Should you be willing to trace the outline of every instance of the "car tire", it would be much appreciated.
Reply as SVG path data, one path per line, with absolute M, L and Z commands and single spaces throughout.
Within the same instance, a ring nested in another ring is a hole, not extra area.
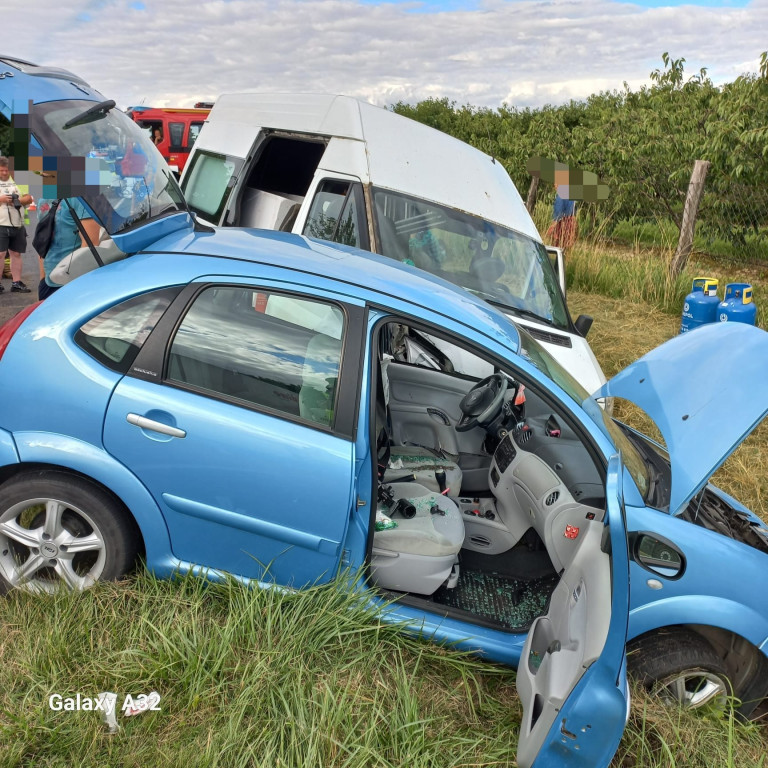
M 628 645 L 628 669 L 631 675 L 651 693 L 670 705 L 676 704 L 693 709 L 709 707 L 724 711 L 734 692 L 724 663 L 709 642 L 695 632 L 681 628 L 669 628 L 633 640 Z
M 0 486 L 0 595 L 15 587 L 34 592 L 51 592 L 60 587 L 76 590 L 86 589 L 98 580 L 112 580 L 120 578 L 130 571 L 136 559 L 140 538 L 136 523 L 119 501 L 100 487 L 80 477 L 56 470 L 41 470 L 17 475 Z

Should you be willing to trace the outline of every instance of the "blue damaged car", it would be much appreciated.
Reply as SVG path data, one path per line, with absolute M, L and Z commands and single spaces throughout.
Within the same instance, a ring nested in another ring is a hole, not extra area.
M 0 414 L 0 590 L 78 589 L 128 573 L 142 554 L 146 567 L 162 576 L 192 570 L 296 588 L 329 580 L 342 569 L 360 574 L 383 620 L 404 622 L 405 628 L 516 667 L 524 713 L 517 752 L 520 766 L 607 766 L 616 750 L 628 712 L 627 659 L 639 678 L 665 698 L 697 707 L 735 693 L 748 715 L 768 689 L 768 594 L 743 585 L 757 582 L 768 569 L 768 532 L 761 519 L 707 482 L 712 474 L 767 413 L 768 333 L 742 324 L 717 324 L 674 339 L 635 362 L 592 397 L 527 333 L 481 299 L 418 270 L 378 256 L 286 234 L 196 225 L 162 160 L 128 118 L 80 79 L 1 58 L 0 105 L 8 118 L 13 103 L 27 105 L 32 152 L 62 158 L 92 148 L 109 166 L 99 185 L 82 194 L 124 258 L 76 278 L 44 302 L 26 309 L 0 329 L 0 388 L 6 395 Z M 599 404 L 606 397 L 631 399 L 656 422 L 668 450 L 611 418 Z M 729 418 L 710 428 L 727 386 Z M 709 363 L 715 349 L 723 369 L 740 371 L 726 380 Z M 484 366 L 493 372 L 481 381 L 462 372 Z M 142 175 L 136 181 L 136 154 L 144 155 Z

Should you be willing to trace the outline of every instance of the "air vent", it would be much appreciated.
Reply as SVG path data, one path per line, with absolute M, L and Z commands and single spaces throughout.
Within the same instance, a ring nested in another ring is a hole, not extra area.
M 529 429 L 521 429 L 515 434 L 517 445 L 525 445 L 531 438 L 533 434 L 533 431 Z
M 539 340 L 563 347 L 572 348 L 572 342 L 570 337 L 563 335 L 550 332 L 529 326 L 525 325 L 526 330 L 530 335 Z
M 552 506 L 558 499 L 560 494 L 557 490 L 553 492 L 546 498 L 545 503 L 546 506 Z
M 478 547 L 486 548 L 491 545 L 491 540 L 484 536 L 476 535 L 474 536 L 470 536 L 470 542 L 474 545 Z

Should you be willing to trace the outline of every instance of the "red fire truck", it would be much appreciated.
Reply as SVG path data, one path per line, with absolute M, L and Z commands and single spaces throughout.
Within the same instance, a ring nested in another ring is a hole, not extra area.
M 193 108 L 154 108 L 141 106 L 128 108 L 127 114 L 142 127 L 149 130 L 159 150 L 171 169 L 179 176 L 182 172 L 191 148 L 201 129 L 213 104 L 200 102 Z

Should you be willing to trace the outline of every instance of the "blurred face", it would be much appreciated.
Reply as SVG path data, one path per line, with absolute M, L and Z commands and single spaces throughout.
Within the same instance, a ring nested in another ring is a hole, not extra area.
M 0 181 L 5 182 L 10 178 L 10 171 L 8 166 L 0 165 Z

